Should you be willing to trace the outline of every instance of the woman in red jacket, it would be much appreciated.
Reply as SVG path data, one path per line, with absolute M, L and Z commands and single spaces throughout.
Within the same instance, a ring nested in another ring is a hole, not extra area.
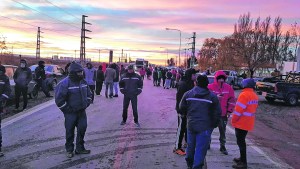
M 223 154 L 228 155 L 228 154 L 227 150 L 225 146 L 226 140 L 226 127 L 228 119 L 229 114 L 231 114 L 235 105 L 235 100 L 234 91 L 232 87 L 228 84 L 225 82 L 227 78 L 226 74 L 221 70 L 220 70 L 216 72 L 215 77 L 214 83 L 208 85 L 208 89 L 217 95 L 221 106 L 222 111 L 221 118 L 220 122 L 218 126 L 220 135 L 219 139 L 220 143 L 220 150 Z

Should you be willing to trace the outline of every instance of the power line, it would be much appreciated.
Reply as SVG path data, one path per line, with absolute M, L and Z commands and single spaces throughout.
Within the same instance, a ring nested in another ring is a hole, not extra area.
M 81 19 L 72 14 L 60 7 L 47 0 L 45 0 L 46 2 L 54 6 L 68 14 L 79 20 Z
M 28 25 L 36 28 L 38 27 L 40 27 L 32 24 L 27 23 L 23 21 L 18 20 L 4 16 L 1 16 L 0 14 L 0 18 L 1 17 L 15 21 Z M 42 30 L 47 30 L 51 32 L 55 32 L 61 34 L 69 36 L 76 37 L 78 38 L 78 36 L 68 34 L 59 32 L 60 31 L 64 31 L 62 30 L 55 30 L 47 28 L 41 27 L 42 28 L 44 29 Z
M 75 28 L 81 29 L 81 28 L 66 22 L 59 20 L 48 15 L 41 12 L 26 5 L 22 3 L 15 0 L 11 0 L 25 7 L 37 12 L 42 14 L 52 19 L 63 23 L 67 25 L 71 26 Z

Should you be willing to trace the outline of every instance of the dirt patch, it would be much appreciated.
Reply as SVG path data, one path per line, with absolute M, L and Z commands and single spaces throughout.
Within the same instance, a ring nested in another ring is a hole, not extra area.
M 23 101 L 21 96 L 20 106 L 18 110 L 15 110 L 15 103 L 13 102 L 9 103 L 5 108 L 3 113 L 1 115 L 2 119 L 4 119 L 12 116 L 21 112 L 22 111 Z M 55 97 L 46 97 L 44 93 L 40 91 L 37 98 L 33 99 L 28 99 L 27 109 L 29 109 L 40 104 L 41 104 L 54 98 Z M 51 96 L 54 96 L 54 91 L 50 91 Z
M 300 110 L 299 106 L 293 107 L 287 106 L 282 102 L 276 102 L 271 104 L 266 101 L 261 101 L 257 112 L 255 128 L 253 132 L 250 132 L 249 137 L 254 140 L 256 144 L 260 146 L 269 148 L 272 152 L 279 156 L 280 158 L 293 167 L 297 169 L 300 164 L 300 161 L 298 160 L 300 156 Z

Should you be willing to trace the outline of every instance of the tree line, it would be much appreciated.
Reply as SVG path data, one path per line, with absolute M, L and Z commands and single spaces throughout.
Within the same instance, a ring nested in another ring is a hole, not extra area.
M 234 33 L 221 39 L 213 38 L 207 38 L 198 54 L 198 63 L 200 68 L 204 68 L 212 67 L 216 70 L 221 69 L 229 69 L 238 70 L 242 67 L 246 68 L 251 77 L 258 68 L 271 66 L 277 63 L 283 63 L 283 61 L 296 61 L 296 52 L 300 44 L 300 27 L 296 23 L 292 24 L 290 29 L 284 32 L 282 29 L 282 18 L 276 17 L 272 23 L 270 16 L 262 20 L 259 16 L 255 21 L 251 17 L 249 12 L 240 16 L 237 23 L 234 26 Z

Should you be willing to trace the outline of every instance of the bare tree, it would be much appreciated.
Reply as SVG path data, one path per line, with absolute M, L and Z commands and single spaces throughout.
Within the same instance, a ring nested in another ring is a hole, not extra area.
M 7 49 L 6 42 L 6 38 L 2 36 L 0 38 L 0 42 L 1 56 L 3 53 L 3 51 Z
M 300 45 L 300 26 L 296 24 L 298 23 L 296 21 L 292 26 L 291 33 L 291 37 L 294 49 L 294 50 L 293 54 L 294 53 L 292 58 L 289 58 L 293 61 L 296 61 L 296 57 L 297 51 Z

